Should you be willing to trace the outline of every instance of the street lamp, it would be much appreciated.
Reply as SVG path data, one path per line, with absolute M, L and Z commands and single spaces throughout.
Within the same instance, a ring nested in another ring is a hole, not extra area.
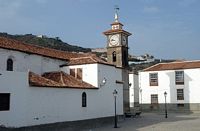
M 166 102 L 167 92 L 165 90 L 164 94 L 165 98 L 165 118 L 167 118 L 167 103 Z
M 114 128 L 117 128 L 117 121 L 116 108 L 116 101 L 117 93 L 118 93 L 116 89 L 113 91 L 114 100 L 115 106 L 115 119 Z

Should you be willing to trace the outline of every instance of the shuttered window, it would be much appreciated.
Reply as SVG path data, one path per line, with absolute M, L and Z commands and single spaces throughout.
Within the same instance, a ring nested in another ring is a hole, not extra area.
M 149 76 L 150 86 L 158 86 L 158 73 L 150 73 Z
M 184 90 L 182 89 L 177 89 L 177 100 L 184 100 Z
M 82 80 L 82 68 L 73 68 L 75 69 L 70 69 L 70 75 L 71 75 L 76 78 Z
M 158 104 L 158 94 L 151 94 L 151 104 Z
M 176 71 L 175 74 L 175 80 L 177 85 L 183 85 L 184 83 L 184 71 Z

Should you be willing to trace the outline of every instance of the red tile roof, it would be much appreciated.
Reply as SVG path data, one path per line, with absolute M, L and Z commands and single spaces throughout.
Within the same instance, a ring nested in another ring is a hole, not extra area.
M 99 63 L 108 64 L 108 63 L 99 58 L 95 55 L 90 53 L 75 53 L 63 51 L 47 48 L 33 45 L 27 44 L 11 39 L 3 37 L 0 37 L 0 48 L 8 49 L 10 50 L 14 50 L 22 52 L 35 54 L 47 57 L 49 57 L 57 59 L 65 60 L 69 61 L 70 59 L 70 65 L 84 64 Z
M 32 72 L 29 72 L 29 84 L 30 86 L 45 87 L 63 88 L 69 88 L 86 89 L 99 89 L 92 85 L 85 82 L 81 80 L 79 80 L 74 77 L 63 72 L 49 72 L 45 73 L 41 76 L 36 74 Z
M 39 75 L 32 72 L 29 72 L 29 85 L 32 86 L 38 86 L 45 87 L 43 86 L 50 87 L 56 87 L 61 86 L 63 85 L 55 81 L 53 81 L 49 79 L 42 77 Z
M 99 63 L 109 65 L 115 66 L 111 64 L 110 64 L 107 62 L 101 59 L 95 55 L 94 54 L 90 54 L 90 55 L 83 57 L 75 58 L 71 58 L 68 64 L 69 65 L 75 65 L 90 64 Z
M 142 71 L 154 71 L 169 70 L 174 70 L 183 69 L 187 69 L 200 68 L 200 61 L 181 61 L 183 62 L 178 62 L 164 63 L 160 63 L 145 69 Z
M 24 43 L 19 41 L 3 37 L 0 37 L 0 48 L 3 48 L 11 50 L 16 50 L 22 52 L 35 54 L 44 56 L 53 58 L 65 60 L 69 60 L 70 58 L 74 58 L 84 56 L 84 54 L 82 53 L 75 53 L 63 51 L 47 48 L 33 45 L 27 44 Z

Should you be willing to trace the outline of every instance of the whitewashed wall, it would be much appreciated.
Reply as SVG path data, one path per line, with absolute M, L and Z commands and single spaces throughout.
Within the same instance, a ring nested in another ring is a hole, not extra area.
M 44 57 L 37 55 L 24 53 L 22 52 L 9 50 L 3 49 L 0 48 L 0 70 L 6 71 L 7 60 L 8 58 L 12 58 L 14 62 L 13 66 L 14 70 L 14 71 L 21 72 L 25 72 L 29 70 L 30 70 L 38 74 L 41 74 L 45 72 L 54 71 L 58 71 L 59 69 L 59 65 L 65 64 L 65 61 L 57 60 L 59 59 L 54 59 L 46 57 Z
M 167 102 L 170 103 L 200 103 L 200 94 L 199 96 L 200 88 L 200 69 L 186 69 L 180 71 L 184 71 L 184 85 L 176 85 L 175 82 L 175 70 L 158 71 L 151 72 L 153 71 L 145 72 L 140 72 L 139 77 L 140 84 L 139 84 L 142 91 L 140 94 L 141 97 L 142 95 L 142 100 L 140 100 L 140 103 L 145 104 L 150 104 L 151 102 L 151 94 L 158 94 L 158 102 L 160 103 L 164 103 L 165 98 L 164 95 L 165 90 L 167 93 Z M 158 86 L 149 86 L 149 73 L 155 73 L 153 72 L 158 73 Z M 184 100 L 177 100 L 177 89 L 184 89 Z
M 138 102 L 139 104 L 139 86 L 138 75 L 133 73 L 129 73 L 129 82 L 130 86 L 129 91 L 130 89 L 129 95 L 130 103 L 130 107 L 134 107 L 134 102 L 137 103 Z
M 59 122 L 80 120 L 96 118 L 112 116 L 114 115 L 114 98 L 112 93 L 115 89 L 118 91 L 117 102 L 117 114 L 122 115 L 123 113 L 123 90 L 121 84 L 116 84 L 114 80 L 121 80 L 121 69 L 116 69 L 115 67 L 98 64 L 92 66 L 99 69 L 93 72 L 88 72 L 91 78 L 95 77 L 96 79 L 101 80 L 105 77 L 107 80 L 106 84 L 98 89 L 78 89 L 60 88 L 62 89 L 53 88 L 29 87 L 28 82 L 28 72 L 14 72 L 0 71 L 1 75 L 0 76 L 0 93 L 11 93 L 10 110 L 8 111 L 0 111 L 0 125 L 8 127 L 18 127 L 36 125 L 42 124 Z M 87 107 L 82 107 L 82 101 L 81 97 L 83 92 L 86 92 L 87 96 Z M 99 74 L 96 76 L 91 74 Z

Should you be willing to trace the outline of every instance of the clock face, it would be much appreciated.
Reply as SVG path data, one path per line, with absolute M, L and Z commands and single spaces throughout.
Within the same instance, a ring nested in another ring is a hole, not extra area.
M 127 41 L 126 43 L 127 39 L 126 36 L 122 36 L 122 44 L 125 45 L 126 45 Z
M 112 35 L 110 38 L 109 42 L 111 46 L 117 45 L 119 42 L 119 36 L 117 35 Z

